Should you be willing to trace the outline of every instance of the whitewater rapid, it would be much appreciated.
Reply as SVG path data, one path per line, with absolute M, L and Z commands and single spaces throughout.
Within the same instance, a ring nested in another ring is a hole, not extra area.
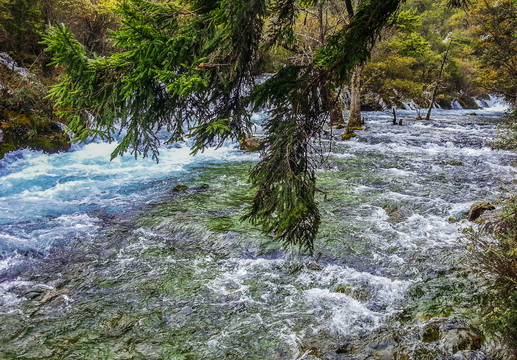
M 323 219 L 313 258 L 286 252 L 255 228 L 238 220 L 252 195 L 246 182 L 247 171 L 258 159 L 258 155 L 245 153 L 233 143 L 192 157 L 186 143 L 160 148 L 160 162 L 128 156 L 108 161 L 116 144 L 94 143 L 74 148 L 73 152 L 50 155 L 28 150 L 12 152 L 0 161 L 0 312 L 4 322 L 0 325 L 0 357 L 15 353 L 43 358 L 74 356 L 80 358 L 128 358 L 161 359 L 188 356 L 194 359 L 360 359 L 376 355 L 389 344 L 405 354 L 440 354 L 444 359 L 455 354 L 439 345 L 423 341 L 419 331 L 432 319 L 456 316 L 448 296 L 460 297 L 467 308 L 473 291 L 465 265 L 466 251 L 458 239 L 471 203 L 478 201 L 496 202 L 517 188 L 516 154 L 490 148 L 503 114 L 497 108 L 472 111 L 433 111 L 432 121 L 416 121 L 414 111 L 399 111 L 404 126 L 392 125 L 389 113 L 365 113 L 367 129 L 348 142 L 326 143 L 327 160 L 318 171 L 319 203 Z M 170 190 L 177 184 L 193 185 L 193 191 L 177 194 Z M 209 189 L 200 189 L 200 183 L 209 183 Z M 253 118 L 259 124 L 263 114 Z

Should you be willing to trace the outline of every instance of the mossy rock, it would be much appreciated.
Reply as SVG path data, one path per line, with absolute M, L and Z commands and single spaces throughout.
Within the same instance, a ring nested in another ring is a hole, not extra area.
M 2 159 L 6 153 L 16 150 L 17 150 L 17 147 L 14 145 L 9 143 L 5 143 L 0 145 L 0 159 Z
M 315 271 L 320 271 L 324 268 L 323 267 L 315 262 L 308 262 L 310 263 L 306 264 L 307 269 Z
M 345 294 L 349 294 L 351 290 L 349 285 L 338 285 L 334 290 L 334 292 Z
M 479 106 L 473 98 L 469 96 L 463 95 L 461 96 L 459 96 L 457 100 L 462 107 L 462 108 L 467 109 L 479 109 Z
M 355 285 L 342 284 L 337 286 L 334 290 L 334 292 L 344 294 L 357 300 L 363 302 L 367 301 L 371 299 L 372 295 L 368 289 L 362 288 Z
M 470 210 L 468 219 L 469 221 L 473 221 L 477 219 L 485 212 L 490 210 L 494 210 L 495 208 L 492 204 L 485 202 L 477 202 L 472 205 Z
M 352 132 L 357 131 L 363 130 L 364 129 L 360 126 L 356 127 L 350 127 L 349 130 L 350 131 Z
M 41 150 L 45 152 L 52 153 L 64 151 L 68 151 L 71 145 L 68 136 L 64 132 L 46 136 L 40 136 L 29 140 L 24 144 L 20 147 L 28 147 L 37 150 Z
M 439 327 L 442 323 L 433 322 L 435 323 L 430 323 L 425 326 L 422 332 L 422 341 L 426 343 L 431 343 L 440 340 L 440 332 Z
M 449 161 L 447 164 L 453 166 L 460 166 L 464 164 L 460 161 L 454 160 Z
M 188 186 L 180 184 L 179 184 L 175 186 L 174 186 L 172 190 L 175 192 L 179 192 L 188 190 L 189 188 Z
M 342 140 L 346 141 L 347 140 L 352 139 L 350 138 L 356 137 L 356 134 L 353 132 L 349 133 L 345 133 L 341 136 Z
M 444 94 L 439 94 L 436 99 L 436 104 L 437 104 L 443 109 L 448 110 L 452 109 L 452 103 L 453 99 L 452 96 Z

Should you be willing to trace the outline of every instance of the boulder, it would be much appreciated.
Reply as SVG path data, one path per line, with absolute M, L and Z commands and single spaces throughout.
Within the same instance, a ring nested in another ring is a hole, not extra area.
M 434 318 L 424 325 L 421 331 L 421 341 L 425 343 L 435 343 L 439 344 L 439 347 L 449 354 L 456 354 L 459 352 L 475 352 L 481 348 L 485 340 L 482 334 L 478 331 L 460 321 L 453 319 L 449 320 L 441 318 Z
M 341 139 L 345 141 L 348 140 L 352 139 L 350 138 L 356 137 L 356 134 L 353 132 L 347 132 L 343 134 L 342 133 Z
M 460 351 L 466 351 L 479 350 L 483 342 L 482 337 L 475 333 L 466 329 L 457 328 L 459 329 L 448 329 L 443 332 L 441 342 L 443 347 L 450 353 L 456 353 Z
M 477 202 L 472 205 L 470 210 L 468 219 L 469 221 L 473 221 L 479 218 L 485 211 L 494 210 L 495 208 L 494 206 L 487 202 Z
M 188 190 L 189 189 L 188 186 L 180 184 L 179 184 L 175 186 L 174 186 L 172 190 L 175 192 L 179 192 Z

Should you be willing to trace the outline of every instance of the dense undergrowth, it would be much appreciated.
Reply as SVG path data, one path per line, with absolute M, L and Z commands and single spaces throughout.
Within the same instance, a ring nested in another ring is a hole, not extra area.
M 493 143 L 493 147 L 506 150 L 517 150 L 517 110 L 515 110 L 509 114 L 500 129 L 498 139 Z
M 485 279 L 487 290 L 483 300 L 482 312 L 484 325 L 488 331 L 501 338 L 513 351 L 513 355 L 517 357 L 517 198 L 512 197 L 505 202 L 501 211 L 496 215 L 487 220 L 476 229 L 470 228 L 464 230 L 466 236 L 469 241 L 469 249 L 475 266 Z
M 48 86 L 34 75 L 23 76 L 0 64 L 0 76 L 2 83 L 0 90 L 0 128 L 2 135 L 0 142 L 0 159 L 8 152 L 22 148 L 31 148 L 48 152 L 65 151 L 69 149 L 70 145 L 68 135 L 61 128 L 59 124 L 62 120 L 58 119 L 51 103 L 46 97 Z

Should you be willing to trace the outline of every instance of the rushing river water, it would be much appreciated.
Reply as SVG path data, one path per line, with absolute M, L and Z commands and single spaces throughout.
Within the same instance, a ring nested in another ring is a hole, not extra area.
M 258 157 L 228 146 L 192 157 L 184 144 L 161 149 L 160 163 L 128 157 L 108 161 L 115 144 L 94 143 L 74 148 L 72 152 L 52 155 L 26 150 L 9 153 L 0 164 L 0 359 L 392 359 L 484 358 L 490 347 L 458 331 L 468 328 L 476 306 L 476 279 L 468 270 L 467 254 L 458 237 L 471 204 L 477 201 L 496 201 L 517 186 L 516 155 L 490 148 L 501 113 L 483 109 L 473 116 L 466 111 L 436 111 L 433 121 L 415 121 L 412 112 L 402 112 L 404 126 L 391 126 L 390 114 L 366 113 L 368 129 L 350 141 L 332 143 L 327 161 L 318 173 L 323 222 L 313 258 L 284 253 L 276 243 L 239 219 L 252 195 L 245 176 Z M 460 345 L 442 334 L 454 332 L 472 340 L 468 345 Z M 171 191 L 177 183 L 191 188 L 181 193 Z

